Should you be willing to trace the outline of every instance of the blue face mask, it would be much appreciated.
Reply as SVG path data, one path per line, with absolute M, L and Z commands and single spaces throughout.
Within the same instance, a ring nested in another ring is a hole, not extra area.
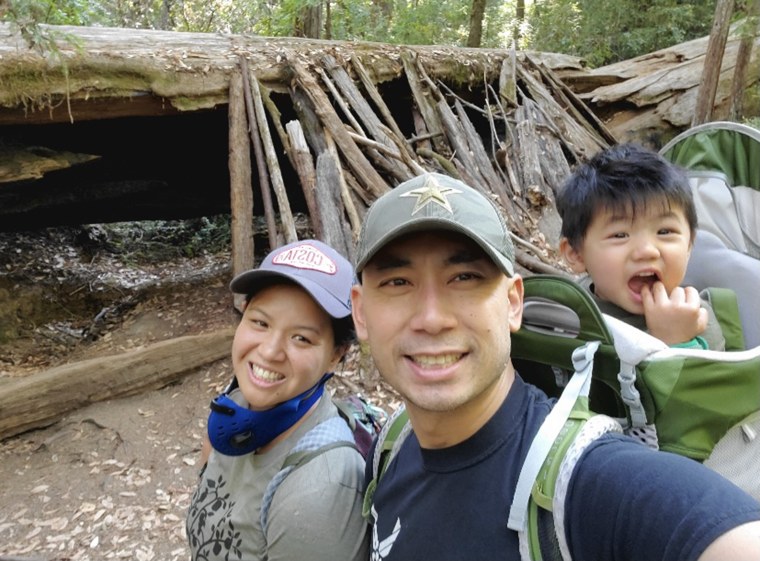
M 334 374 L 326 373 L 315 385 L 299 395 L 268 410 L 262 411 L 254 411 L 239 405 L 228 394 L 237 387 L 237 380 L 233 381 L 223 393 L 210 403 L 211 412 L 208 420 L 208 434 L 213 448 L 223 454 L 231 456 L 245 455 L 258 449 L 272 441 L 277 436 L 291 427 L 299 420 L 323 394 L 325 382 Z

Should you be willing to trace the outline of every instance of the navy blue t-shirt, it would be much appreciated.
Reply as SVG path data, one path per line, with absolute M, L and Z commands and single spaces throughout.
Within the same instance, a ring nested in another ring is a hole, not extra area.
M 447 449 L 421 449 L 414 433 L 408 437 L 382 477 L 375 493 L 371 518 L 374 523 L 372 560 L 401 561 L 484 561 L 520 559 L 517 533 L 507 528 L 507 519 L 519 472 L 533 438 L 554 402 L 539 390 L 517 378 L 502 406 L 483 428 L 466 441 Z M 620 560 L 695 559 L 718 536 L 741 523 L 760 519 L 760 505 L 732 484 L 692 460 L 662 452 L 655 452 L 625 436 L 605 435 L 585 451 L 572 478 L 566 501 L 566 532 L 573 560 Z

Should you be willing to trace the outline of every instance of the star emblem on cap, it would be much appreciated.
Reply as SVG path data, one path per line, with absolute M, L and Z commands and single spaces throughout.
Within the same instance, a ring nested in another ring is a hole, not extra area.
M 412 216 L 429 204 L 436 204 L 447 210 L 449 213 L 453 214 L 453 210 L 447 196 L 462 193 L 459 189 L 448 187 L 442 187 L 438 182 L 435 177 L 429 176 L 425 180 L 423 186 L 400 195 L 400 197 L 417 197 L 416 203 L 411 213 Z

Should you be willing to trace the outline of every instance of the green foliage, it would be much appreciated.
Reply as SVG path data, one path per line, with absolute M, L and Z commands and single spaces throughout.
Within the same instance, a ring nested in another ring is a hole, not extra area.
M 85 25 L 90 21 L 86 19 L 87 13 L 81 5 L 85 0 L 6 0 L 0 9 L 0 20 L 10 22 L 19 32 L 30 48 L 42 53 L 47 53 L 54 57 L 59 56 L 58 42 L 65 41 L 77 47 L 78 43 L 73 36 L 48 28 L 43 28 L 40 24 L 71 25 Z
M 599 66 L 631 58 L 709 34 L 715 9 L 715 1 L 693 0 L 578 0 L 555 0 L 534 3 L 529 15 L 530 31 L 526 46 L 536 50 L 559 52 L 584 57 L 591 66 Z
M 97 4 L 88 0 L 6 0 L 2 15 L 3 21 L 13 22 L 24 30 L 33 27 L 39 24 L 88 26 L 100 21 L 104 15 Z

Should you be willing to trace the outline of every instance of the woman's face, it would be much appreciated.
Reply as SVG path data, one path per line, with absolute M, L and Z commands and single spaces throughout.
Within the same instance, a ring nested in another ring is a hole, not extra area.
M 263 289 L 254 295 L 248 303 L 234 337 L 232 347 L 232 360 L 234 373 L 242 393 L 252 410 L 266 410 L 305 391 L 314 385 L 324 373 L 332 371 L 341 357 L 343 349 L 336 349 L 330 316 L 317 304 L 309 294 L 297 285 L 277 284 Z

